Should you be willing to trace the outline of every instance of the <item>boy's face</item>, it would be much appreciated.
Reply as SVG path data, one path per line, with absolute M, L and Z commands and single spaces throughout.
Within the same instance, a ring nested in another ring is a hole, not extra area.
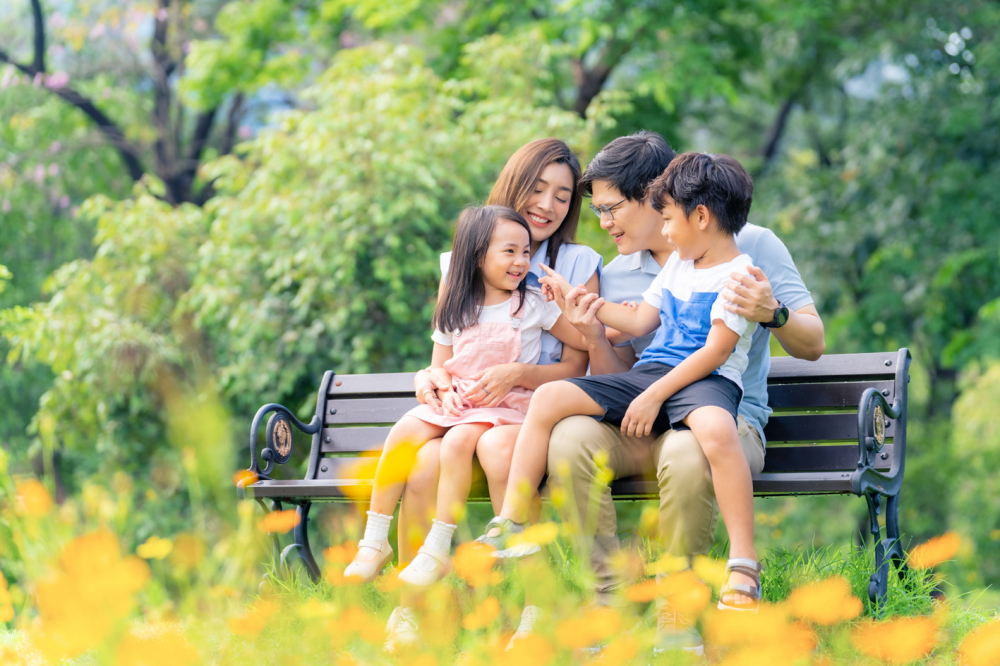
M 706 249 L 706 237 L 703 232 L 707 227 L 707 220 L 705 216 L 704 206 L 698 206 L 689 216 L 670 196 L 664 196 L 661 214 L 663 223 L 661 233 L 668 238 L 674 244 L 681 259 L 686 260 L 694 260 L 703 255 Z
M 612 236 L 620 254 L 628 255 L 643 250 L 650 250 L 663 245 L 663 240 L 659 233 L 661 222 L 659 214 L 645 202 L 625 199 L 618 189 L 606 181 L 597 180 L 592 183 L 592 203 L 595 207 L 606 206 L 612 209 L 612 215 L 601 214 L 600 226 Z

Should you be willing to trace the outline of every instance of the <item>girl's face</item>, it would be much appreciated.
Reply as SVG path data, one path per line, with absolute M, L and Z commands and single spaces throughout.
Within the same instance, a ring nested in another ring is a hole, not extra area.
M 530 239 L 528 234 L 520 224 L 506 219 L 500 219 L 494 231 L 491 242 L 483 259 L 482 272 L 487 291 L 514 291 L 527 274 L 530 263 Z
M 535 184 L 534 190 L 528 200 L 524 211 L 520 211 L 525 217 L 529 224 L 532 240 L 539 243 L 551 237 L 564 220 L 567 214 L 573 190 L 576 184 L 569 166 L 561 163 L 552 163 L 545 168 Z

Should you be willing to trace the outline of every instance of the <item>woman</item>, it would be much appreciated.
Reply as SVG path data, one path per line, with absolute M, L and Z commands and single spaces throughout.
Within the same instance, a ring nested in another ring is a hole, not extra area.
M 525 217 L 529 224 L 531 240 L 531 263 L 526 281 L 529 286 L 540 286 L 539 279 L 544 276 L 539 264 L 551 266 L 573 284 L 584 284 L 589 292 L 598 292 L 602 258 L 591 248 L 573 243 L 579 220 L 582 198 L 577 186 L 581 171 L 578 159 L 562 140 L 548 138 L 526 144 L 511 157 L 501 172 L 486 203 L 511 207 Z M 586 353 L 566 347 L 546 332 L 542 337 L 542 353 L 537 365 L 512 363 L 495 366 L 483 372 L 478 381 L 465 395 L 468 401 L 479 406 L 496 406 L 515 385 L 533 390 L 546 382 L 584 375 L 588 361 Z M 400 510 L 398 549 L 400 562 L 411 561 L 427 533 L 435 507 L 438 480 L 440 439 L 430 442 L 420 449 L 415 468 L 406 485 Z M 509 425 L 491 428 L 479 440 L 476 453 L 487 478 L 491 501 L 496 511 L 502 505 L 511 454 L 520 426 Z M 420 598 L 414 591 L 404 589 L 401 594 L 401 606 L 394 610 L 387 625 L 387 649 L 416 640 L 416 622 L 412 609 Z M 440 407 L 439 391 L 447 388 L 438 384 L 430 372 L 421 370 L 414 379 L 419 402 Z M 450 252 L 441 256 L 442 284 L 450 261 Z M 528 606 L 521 624 L 534 617 L 536 609 Z

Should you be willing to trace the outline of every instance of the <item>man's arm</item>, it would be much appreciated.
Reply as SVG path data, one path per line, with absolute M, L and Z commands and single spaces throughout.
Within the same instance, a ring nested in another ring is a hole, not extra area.
M 728 301 L 724 306 L 726 310 L 742 316 L 752 322 L 765 323 L 772 321 L 780 303 L 774 295 L 771 283 L 760 269 L 755 267 L 747 267 L 752 277 L 735 272 L 731 274 L 731 279 L 727 285 L 733 293 L 724 292 L 724 297 Z M 821 357 L 825 350 L 825 335 L 823 323 L 814 305 L 810 304 L 789 312 L 789 318 L 785 325 L 779 328 L 771 329 L 781 345 L 792 357 L 808 360 L 816 360 Z

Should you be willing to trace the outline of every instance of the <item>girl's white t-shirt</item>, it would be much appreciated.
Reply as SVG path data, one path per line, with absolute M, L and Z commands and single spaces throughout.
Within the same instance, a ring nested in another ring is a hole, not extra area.
M 526 298 L 522 311 L 523 317 L 520 324 L 521 351 L 517 362 L 536 365 L 541 353 L 541 335 L 543 330 L 547 331 L 555 324 L 561 314 L 559 307 L 555 302 L 546 302 L 539 290 L 528 287 Z M 511 302 L 510 298 L 502 303 L 490 306 L 485 306 L 481 309 L 478 320 L 479 323 L 510 323 L 512 318 L 510 314 Z M 430 335 L 433 342 L 446 346 L 453 346 L 453 335 L 436 330 Z

